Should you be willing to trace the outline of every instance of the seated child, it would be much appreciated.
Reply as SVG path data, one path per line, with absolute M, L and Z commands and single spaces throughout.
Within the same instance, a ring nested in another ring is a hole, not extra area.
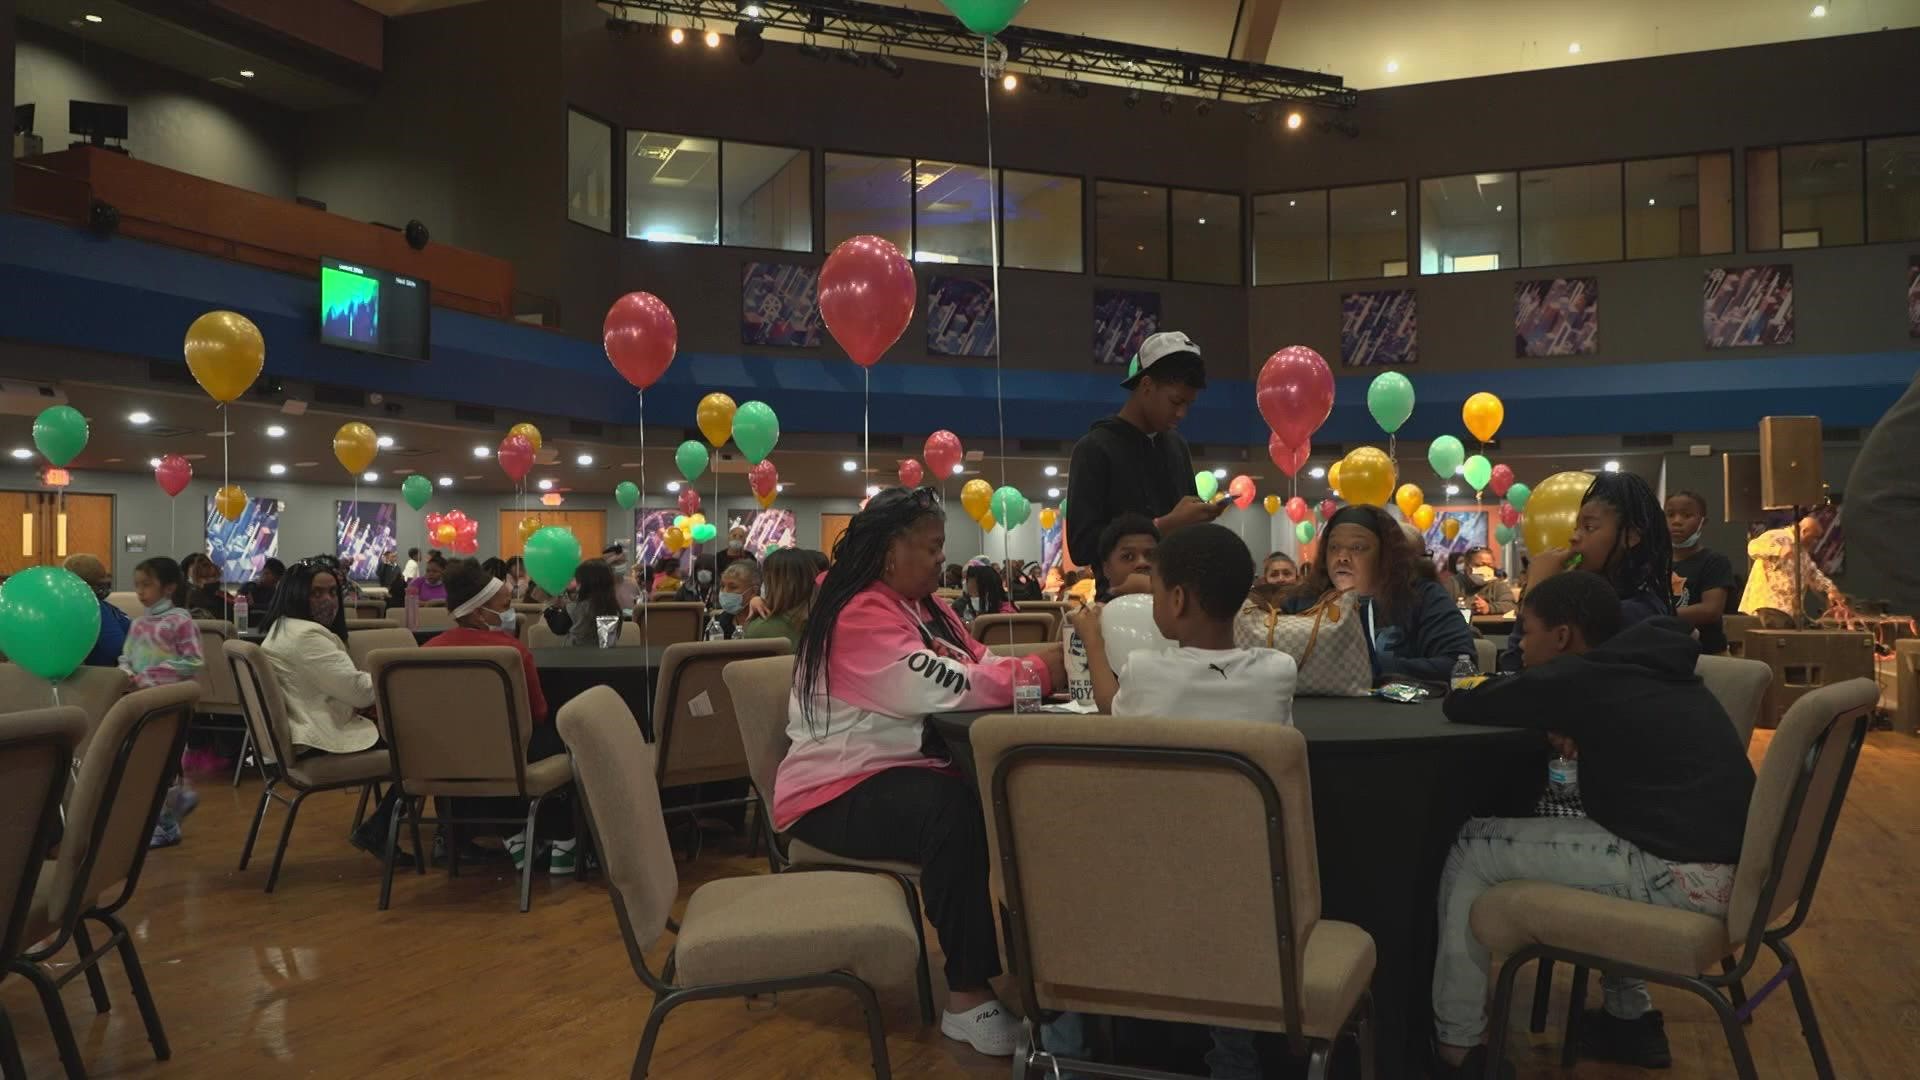
M 1100 577 L 1107 585 L 1106 594 L 1096 597 L 1101 603 L 1118 596 L 1149 593 L 1152 588 L 1150 575 L 1161 534 L 1150 518 L 1138 514 L 1123 514 L 1102 530 L 1096 547 L 1102 570 Z
M 1566 757 L 1575 760 L 1587 817 L 1485 818 L 1467 822 L 1447 862 L 1440 887 L 1439 946 L 1432 993 L 1438 1045 L 1433 1077 L 1483 1076 L 1490 955 L 1469 929 L 1472 904 L 1487 888 L 1509 879 L 1557 882 L 1651 904 L 1722 915 L 1728 906 L 1755 778 L 1730 718 L 1695 673 L 1699 647 L 1684 624 L 1667 617 L 1626 625 L 1617 589 L 1600 573 L 1560 573 L 1529 589 L 1520 612 L 1523 672 L 1447 696 L 1444 709 L 1450 720 L 1537 729 Z M 1671 1060 L 1661 1018 L 1640 981 L 1605 977 L 1605 1008 L 1584 1017 L 1583 1044 L 1593 1056 L 1647 1067 L 1665 1067 Z
M 1300 571 L 1293 559 L 1283 552 L 1275 552 L 1268 555 L 1263 566 L 1260 582 L 1265 585 L 1287 587 L 1297 584 L 1300 579 Z

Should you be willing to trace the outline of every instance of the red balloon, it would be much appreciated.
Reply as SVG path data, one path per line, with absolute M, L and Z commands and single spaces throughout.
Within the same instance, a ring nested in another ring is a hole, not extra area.
M 1295 524 L 1307 520 L 1311 513 L 1311 509 L 1305 500 L 1298 496 L 1292 496 L 1285 504 L 1285 511 L 1289 520 Z
M 1496 496 L 1504 497 L 1516 479 L 1512 470 L 1507 464 L 1496 464 L 1492 469 L 1489 487 Z M 1511 526 L 1514 522 L 1506 522 Z
M 642 390 L 654 384 L 672 363 L 677 350 L 677 324 L 667 305 L 656 296 L 645 292 L 632 292 L 621 297 L 610 307 L 603 324 L 603 345 L 610 362 L 629 383 Z
M 176 454 L 169 454 L 162 457 L 154 470 L 157 483 L 164 492 L 171 497 L 176 496 L 186 488 L 192 477 L 191 463 L 185 458 Z
M 1329 519 L 1336 513 L 1339 508 L 1335 500 L 1331 498 L 1326 498 L 1318 506 L 1319 514 L 1323 522 Z
M 1241 474 L 1234 476 L 1229 483 L 1227 489 L 1237 508 L 1244 510 L 1250 507 L 1257 494 L 1255 483 L 1249 475 Z
M 842 242 L 827 259 L 819 275 L 818 309 L 830 333 L 857 364 L 869 368 L 900 338 L 911 321 L 917 296 L 917 286 L 911 264 L 894 245 L 879 236 L 859 235 Z
M 960 439 L 950 431 L 939 430 L 929 436 L 923 449 L 923 456 L 927 464 L 933 471 L 937 479 L 944 480 L 964 459 L 964 451 Z
M 764 460 L 749 469 L 748 476 L 751 489 L 757 496 L 764 497 L 778 489 L 778 473 L 771 460 Z
M 1301 442 L 1297 446 L 1286 444 L 1278 434 L 1270 435 L 1268 446 L 1270 458 L 1286 476 L 1295 477 L 1311 455 L 1311 440 Z
M 511 434 L 502 440 L 496 453 L 496 458 L 501 468 L 510 478 L 517 482 L 521 481 L 530 470 L 534 462 L 535 450 L 530 439 L 521 434 Z
M 678 505 L 681 514 L 690 516 L 700 511 L 702 504 L 701 498 L 696 490 L 689 486 L 682 489 L 679 494 Z
M 1274 353 L 1264 364 L 1257 378 L 1257 399 L 1259 410 L 1271 429 L 1289 448 L 1307 445 L 1311 436 L 1329 417 L 1334 398 L 1334 380 L 1326 361 L 1315 350 L 1302 346 L 1289 346 Z
M 1501 523 L 1511 528 L 1519 525 L 1522 519 L 1522 513 L 1510 504 L 1502 503 L 1499 509 Z
M 916 488 L 920 485 L 924 477 L 923 469 L 919 461 L 909 458 L 899 464 L 898 476 L 901 486 L 909 488 Z

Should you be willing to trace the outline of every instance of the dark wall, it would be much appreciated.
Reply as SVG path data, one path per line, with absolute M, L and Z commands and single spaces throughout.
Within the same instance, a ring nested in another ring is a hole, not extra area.
M 4 106 L 4 113 L 10 134 L 14 87 L 14 63 L 16 24 L 14 0 L 0 0 L 0 96 L 0 106 Z M 12 202 L 13 184 L 11 164 L 11 138 L 8 139 L 9 163 L 7 168 L 0 170 L 0 212 L 10 208 Z

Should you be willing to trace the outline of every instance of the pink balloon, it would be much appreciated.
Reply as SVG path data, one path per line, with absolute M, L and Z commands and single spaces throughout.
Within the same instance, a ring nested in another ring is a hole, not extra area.
M 923 457 L 938 479 L 943 479 L 952 473 L 954 468 L 961 463 L 964 457 L 964 450 L 960 439 L 950 431 L 939 430 L 929 436 L 923 449 Z
M 1285 511 L 1289 520 L 1295 524 L 1307 520 L 1311 513 L 1311 509 L 1305 500 L 1297 495 L 1289 499 L 1285 505 Z
M 778 489 L 778 473 L 771 460 L 764 460 L 749 469 L 748 476 L 751 489 L 757 496 L 764 497 Z
M 696 490 L 691 487 L 685 487 L 679 492 L 678 505 L 681 514 L 690 516 L 701 511 L 702 503 L 700 496 Z
M 1257 377 L 1257 399 L 1259 410 L 1273 432 L 1289 447 L 1305 446 L 1330 414 L 1334 398 L 1333 376 L 1325 360 L 1311 348 L 1295 345 L 1281 349 L 1268 358 Z
M 1296 446 L 1285 443 L 1278 434 L 1270 435 L 1268 445 L 1269 455 L 1275 464 L 1286 476 L 1295 477 L 1311 455 L 1311 440 L 1301 442 Z
M 496 453 L 497 462 L 509 478 L 517 482 L 522 480 L 530 470 L 534 462 L 535 451 L 531 440 L 521 434 L 511 434 L 502 440 Z
M 924 477 L 924 471 L 919 461 L 910 458 L 900 462 L 898 476 L 901 486 L 909 488 L 919 487 Z
M 819 276 L 818 307 L 829 332 L 859 366 L 870 367 L 900 338 L 911 321 L 917 296 L 917 286 L 911 265 L 895 246 L 879 236 L 859 235 L 842 242 L 827 259 Z
M 603 345 L 610 362 L 629 383 L 642 390 L 654 384 L 672 363 L 677 350 L 677 324 L 667 305 L 656 296 L 645 292 L 632 292 L 621 297 L 610 307 L 603 324 Z
M 1518 526 L 1522 519 L 1522 513 L 1510 504 L 1502 503 L 1499 509 L 1499 516 L 1502 523 L 1510 528 Z
M 1232 497 L 1236 507 L 1243 510 L 1249 508 L 1255 499 L 1257 492 L 1255 483 L 1250 476 L 1240 474 L 1233 477 L 1229 483 L 1227 490 Z
M 159 464 L 154 470 L 157 483 L 164 492 L 171 497 L 178 495 L 186 488 L 192 477 L 191 463 L 185 458 L 176 454 L 169 454 L 162 457 Z
M 1515 476 L 1511 468 L 1505 464 L 1497 464 L 1492 468 L 1489 486 L 1495 496 L 1504 497 L 1515 481 Z M 1506 522 L 1511 526 L 1513 522 Z
M 1318 508 L 1319 514 L 1323 522 L 1331 518 L 1336 513 L 1339 508 L 1335 500 L 1331 498 L 1323 499 Z

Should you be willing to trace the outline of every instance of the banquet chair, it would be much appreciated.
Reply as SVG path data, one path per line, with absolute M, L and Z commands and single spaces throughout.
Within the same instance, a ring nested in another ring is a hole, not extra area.
M 355 667 L 362 671 L 367 671 L 366 657 L 377 649 L 395 648 L 399 649 L 416 648 L 419 644 L 413 632 L 394 625 L 390 625 L 377 628 L 350 630 L 346 641 L 347 650 Z
M 445 629 L 451 627 L 453 623 L 449 610 L 442 604 L 437 602 L 432 604 L 421 604 L 416 609 L 415 616 L 416 626 L 423 630 Z
M 651 646 L 662 647 L 681 642 L 695 642 L 700 640 L 706 615 L 705 605 L 697 602 L 653 602 L 637 606 L 633 611 L 631 618 L 644 634 L 645 642 Z
M 1491 673 L 1496 670 L 1499 650 L 1499 645 L 1494 641 L 1483 636 L 1475 635 L 1474 640 L 1477 670 L 1482 673 Z
M 1502 1060 L 1516 972 L 1536 959 L 1553 958 L 1575 964 L 1562 1055 L 1562 1065 L 1574 1064 L 1589 968 L 1684 989 L 1707 1001 L 1719 1020 L 1740 1080 L 1756 1080 L 1758 1075 L 1742 1024 L 1785 979 L 1818 1077 L 1834 1076 L 1803 969 L 1786 940 L 1805 922 L 1879 691 L 1872 680 L 1857 679 L 1817 689 L 1792 704 L 1769 744 L 1752 795 L 1728 914 L 1716 916 L 1622 899 L 1547 882 L 1509 880 L 1482 893 L 1471 911 L 1472 932 L 1493 954 L 1504 956 L 1497 976 L 1488 1046 L 1489 1078 Z M 1750 999 L 1743 994 L 1740 981 L 1753 969 L 1763 946 L 1777 957 L 1781 971 Z M 1724 965 L 1720 975 L 1707 972 L 1716 961 Z
M 14 711 L 59 705 L 80 707 L 87 719 L 87 732 L 75 750 L 75 757 L 84 758 L 93 733 L 108 712 L 127 692 L 128 682 L 125 673 L 114 667 L 81 666 L 65 679 L 52 683 L 12 663 L 0 663 L 0 699 L 9 711 Z
M 225 620 L 194 619 L 199 632 L 203 666 L 195 677 L 203 692 L 196 711 L 200 716 L 221 718 L 227 722 L 202 725 L 218 731 L 237 731 L 242 738 L 235 759 L 232 786 L 237 787 L 252 745 L 230 666 L 225 659 L 225 645 L 236 636 L 236 625 Z
M 567 636 L 556 633 L 546 625 L 544 619 L 536 619 L 525 632 L 524 643 L 532 649 L 566 647 L 570 644 Z
M 0 714 L 0 775 L 8 779 L 0 788 L 0 842 L 0 981 L 4 980 L 7 967 L 19 955 L 22 934 L 46 856 L 59 837 L 62 796 L 66 792 L 74 751 L 86 734 L 88 721 L 81 709 L 71 706 Z M 26 1074 L 9 1015 L 0 1005 L 0 1076 L 24 1078 Z
M 983 614 L 974 619 L 970 631 L 975 640 L 987 645 L 1050 642 L 1058 637 L 1055 615 L 1047 613 Z
M 1053 615 L 1053 626 L 1048 638 L 1058 638 L 1063 623 L 1069 612 L 1069 603 L 1062 601 L 1015 601 L 1014 605 L 1017 611 L 1023 613 L 1039 613 Z
M 404 625 L 399 620 L 385 617 L 359 617 L 346 619 L 346 628 L 349 635 L 364 630 L 400 628 Z
M 731 694 L 723 679 L 723 670 L 733 661 L 792 654 L 791 645 L 784 638 L 670 644 L 660 659 L 650 725 L 642 721 L 642 736 L 657 745 L 657 784 L 662 790 L 689 785 L 747 778 L 751 775 Z M 753 805 L 758 801 L 750 786 L 745 797 L 723 798 L 669 807 L 667 813 L 696 815 L 703 810 Z M 692 857 L 697 858 L 703 834 L 696 824 L 693 833 Z M 756 831 L 768 812 L 762 806 L 754 820 Z
M 381 649 L 368 654 L 381 728 L 392 756 L 395 781 L 401 788 L 400 811 L 390 817 L 378 909 L 389 909 L 398 826 L 403 812 L 409 820 L 419 849 L 419 825 L 428 824 L 456 827 L 479 824 L 522 825 L 531 838 L 541 802 L 574 783 L 568 756 L 560 753 L 529 764 L 525 759 L 533 725 L 524 670 L 518 650 L 505 646 Z M 513 797 L 529 803 L 523 818 L 427 817 L 424 812 L 426 797 Z M 529 911 L 534 857 L 524 860 L 519 894 L 520 912 Z M 449 876 L 458 875 L 458 860 L 448 858 Z
M 1144 1078 L 1176 1075 L 1072 1060 L 1044 1051 L 1035 1038 L 1045 1017 L 1069 1011 L 1282 1033 L 1294 1055 L 1308 1056 L 1307 1077 L 1323 1080 L 1337 1043 L 1351 1031 L 1358 1045 L 1360 1076 L 1374 1077 L 1371 983 L 1376 959 L 1374 939 L 1357 925 L 1323 919 L 1305 738 L 1290 726 L 1217 719 L 995 714 L 976 720 L 971 729 L 991 856 L 999 870 L 1000 899 L 1010 926 L 1010 962 L 1023 1016 L 1013 1072 Z M 1100 903 L 1086 903 L 1088 882 L 1099 882 Z
M 871 874 L 829 871 L 725 878 L 702 884 L 690 895 L 678 924 L 670 916 L 680 884 L 655 782 L 655 747 L 643 741 L 636 720 L 616 691 L 599 685 L 562 705 L 556 722 L 579 771 L 582 804 L 597 849 L 603 852 L 612 903 L 634 972 L 655 995 L 630 1074 L 644 1079 L 663 1020 L 674 1009 L 689 1002 L 727 998 L 750 998 L 809 988 L 842 988 L 856 997 L 864 1014 L 874 1076 L 883 1080 L 891 1076 L 880 1007 L 873 986 L 900 985 L 914 969 L 919 927 L 919 910 L 903 905 L 900 892 Z M 659 975 L 648 964 L 645 955 L 667 929 L 676 936 Z
M 146 613 L 146 606 L 140 602 L 136 593 L 132 591 L 113 591 L 108 594 L 107 602 L 131 618 L 136 618 Z
M 157 1061 L 168 1061 L 171 1049 L 139 960 L 134 936 L 116 915 L 133 897 L 167 791 L 174 779 L 200 688 L 187 682 L 128 692 L 104 716 L 82 761 L 66 810 L 66 823 L 56 861 L 42 865 L 19 940 L 38 943 L 7 963 L 35 986 L 69 1080 L 86 1077 L 85 1066 L 59 991 L 76 976 L 85 976 L 97 1013 L 107 1013 L 111 1006 L 99 962 L 117 949 Z M 76 948 L 73 959 L 54 961 L 70 940 Z M 108 932 L 97 948 L 88 922 Z

